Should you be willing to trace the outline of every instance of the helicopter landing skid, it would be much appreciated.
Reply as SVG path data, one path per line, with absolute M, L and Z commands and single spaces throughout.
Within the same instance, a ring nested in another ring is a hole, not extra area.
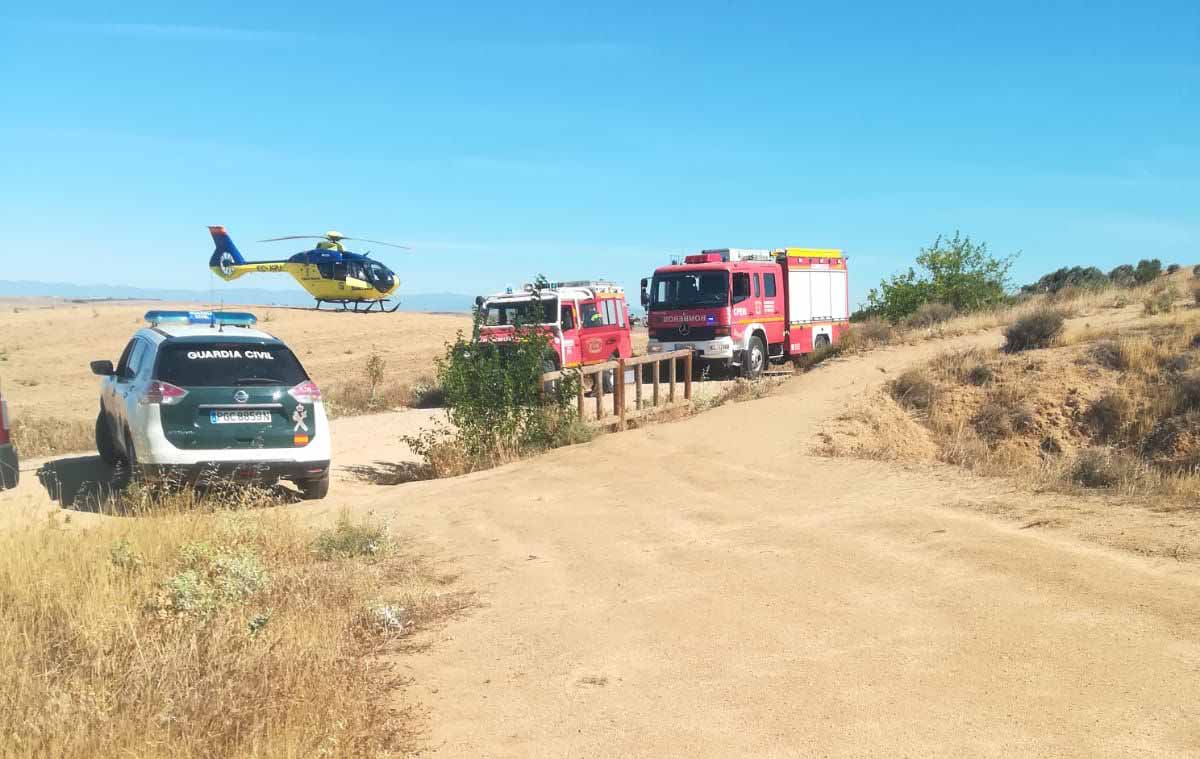
M 343 312 L 366 313 L 374 312 L 385 313 L 395 313 L 401 304 L 398 300 L 390 309 L 385 305 L 388 299 L 368 300 L 370 301 L 345 299 L 337 300 L 317 299 L 315 310 L 321 310 L 322 303 L 336 304 L 341 307 L 335 311 Z M 365 304 L 365 308 L 361 307 Z

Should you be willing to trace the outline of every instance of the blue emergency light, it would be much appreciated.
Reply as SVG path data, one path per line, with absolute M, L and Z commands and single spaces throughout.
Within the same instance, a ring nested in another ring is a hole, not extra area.
M 144 319 L 153 326 L 161 324 L 174 324 L 236 326 L 251 327 L 257 323 L 257 319 L 253 314 L 246 312 L 153 310 L 146 312 Z

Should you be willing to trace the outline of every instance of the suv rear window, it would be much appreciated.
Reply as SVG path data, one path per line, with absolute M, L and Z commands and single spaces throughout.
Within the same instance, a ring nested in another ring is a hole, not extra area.
M 157 364 L 156 378 L 182 387 L 224 387 L 258 385 L 278 385 L 290 387 L 300 384 L 308 378 L 299 361 L 286 346 L 279 344 L 206 342 L 202 343 L 168 344 L 161 348 Z

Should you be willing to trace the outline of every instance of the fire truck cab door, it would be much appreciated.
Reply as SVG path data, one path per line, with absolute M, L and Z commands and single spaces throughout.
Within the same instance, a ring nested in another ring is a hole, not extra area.
M 560 320 L 562 353 L 561 360 L 564 367 L 578 365 L 582 360 L 581 344 L 582 338 L 582 331 L 578 322 L 574 305 L 564 305 L 560 309 Z
M 582 360 L 585 364 L 599 363 L 607 360 L 613 353 L 617 352 L 617 326 L 609 324 L 605 312 L 605 300 L 601 300 L 594 302 L 585 302 L 580 304 L 580 337 Z

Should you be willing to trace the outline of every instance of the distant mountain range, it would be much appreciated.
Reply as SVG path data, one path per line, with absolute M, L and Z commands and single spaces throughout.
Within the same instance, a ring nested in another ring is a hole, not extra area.
M 304 291 L 285 291 L 245 288 L 224 288 L 216 291 L 160 288 L 147 288 L 119 285 L 97 284 L 81 285 L 77 284 L 0 280 L 0 297 L 49 297 L 96 300 L 112 299 L 155 300 L 178 302 L 210 303 L 215 300 L 232 305 L 257 305 L 312 306 L 316 301 Z M 473 298 L 467 295 L 452 293 L 407 293 L 400 292 L 400 310 L 422 312 L 470 312 L 473 306 Z

